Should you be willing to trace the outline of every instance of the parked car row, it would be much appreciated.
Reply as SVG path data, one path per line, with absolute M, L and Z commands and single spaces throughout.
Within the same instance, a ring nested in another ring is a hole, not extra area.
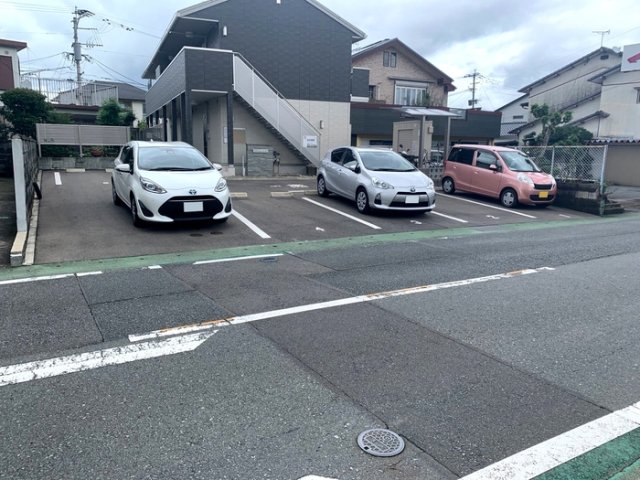
M 212 163 L 194 147 L 182 142 L 154 142 L 132 141 L 123 147 L 115 161 L 111 179 L 113 204 L 128 206 L 133 224 L 140 227 L 144 222 L 168 223 L 182 221 L 202 220 L 224 222 L 232 213 L 231 196 L 220 166 Z M 363 214 L 375 210 L 414 212 L 430 212 L 437 206 L 434 182 L 405 158 L 392 150 L 346 146 L 330 149 L 322 160 L 317 173 L 317 193 L 324 198 L 332 193 L 354 201 L 358 211 Z M 557 186 L 553 177 L 543 171 L 521 151 L 509 148 L 481 145 L 454 145 L 444 163 L 442 190 L 451 195 L 457 190 L 479 194 L 498 199 L 503 206 L 511 208 L 521 204 L 544 206 L 552 204 L 557 195 Z

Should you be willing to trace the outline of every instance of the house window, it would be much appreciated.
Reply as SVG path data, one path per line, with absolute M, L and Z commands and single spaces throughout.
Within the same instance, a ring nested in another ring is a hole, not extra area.
M 397 53 L 395 52 L 388 51 L 384 51 L 383 56 L 383 66 L 386 67 L 395 68 L 397 64 Z
M 639 103 L 640 105 L 640 87 L 636 87 L 636 103 Z
M 372 100 L 376 100 L 377 98 L 377 94 L 376 90 L 377 90 L 375 85 L 369 85 L 369 99 Z
M 397 105 L 410 106 L 428 106 L 429 97 L 428 92 L 426 87 L 396 86 L 395 91 L 394 103 Z
M 524 115 L 513 115 L 513 120 L 522 120 L 524 119 Z

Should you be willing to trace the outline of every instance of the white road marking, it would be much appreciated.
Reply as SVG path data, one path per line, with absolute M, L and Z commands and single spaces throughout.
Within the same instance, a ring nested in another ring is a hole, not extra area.
M 486 215 L 487 218 L 498 220 L 501 218 L 499 217 L 498 217 L 491 215 Z
M 396 297 L 430 292 L 434 291 L 511 278 L 553 270 L 554 269 L 547 267 L 535 269 L 528 269 L 482 277 L 422 286 L 351 297 L 281 309 L 203 322 L 199 324 L 195 324 L 169 328 L 142 334 L 135 334 L 129 335 L 129 341 L 134 342 L 148 340 L 190 332 L 206 330 L 216 327 L 249 323 L 261 320 L 331 308 L 386 299 Z
M 59 186 L 63 184 L 62 183 L 61 176 L 59 172 L 54 172 L 54 177 L 55 185 Z
M 53 377 L 107 366 L 127 363 L 135 361 L 177 354 L 194 350 L 203 343 L 218 330 L 214 330 L 213 332 L 201 333 L 176 337 L 161 341 L 141 343 L 91 352 L 8 366 L 0 367 L 0 387 L 8 385 L 26 382 L 37 379 Z
M 640 402 L 629 407 L 612 413 L 557 436 L 464 477 L 460 480 L 529 480 L 625 434 L 640 427 Z
M 104 273 L 101 271 L 95 271 L 93 272 L 81 272 L 76 274 L 77 277 L 93 276 L 97 275 L 101 275 Z
M 302 197 L 303 200 L 338 214 L 345 217 L 374 229 L 378 230 L 382 228 L 381 227 L 365 221 L 341 211 L 327 206 L 306 197 Z
M 193 263 L 193 265 L 201 265 L 217 263 L 221 263 L 237 261 L 246 260 L 277 257 L 283 256 L 283 254 L 266 254 L 264 255 L 259 255 L 249 256 L 230 258 L 218 259 L 214 260 L 198 261 Z
M 298 189 L 306 189 L 310 188 L 306 185 L 300 184 L 291 184 L 287 185 L 289 188 Z
M 445 197 L 462 201 L 482 206 L 484 207 L 519 215 L 527 218 L 536 219 L 537 217 L 510 209 L 508 209 L 474 201 L 456 196 L 449 195 L 445 195 L 438 193 L 437 194 Z
M 410 220 L 410 223 L 417 225 L 422 225 L 423 223 L 419 221 L 415 220 Z
M 153 265 L 146 267 L 150 270 L 154 270 L 160 269 L 164 268 L 160 265 Z
M 468 221 L 455 217 L 443 214 L 438 212 L 432 211 L 431 214 L 434 215 L 449 219 L 455 221 L 462 223 L 468 223 Z
M 567 218 L 573 218 L 570 215 L 560 214 L 559 215 L 560 217 Z
M 233 210 L 232 215 L 234 216 L 243 223 L 255 233 L 259 236 L 264 239 L 270 239 L 271 237 L 261 229 L 254 224 L 245 217 L 235 210 Z
M 316 229 L 316 231 L 325 232 L 325 229 L 324 229 L 320 227 L 316 227 L 315 231 Z
M 19 279 L 9 280 L 0 281 L 0 285 L 6 285 L 24 283 L 51 280 L 68 278 L 76 276 L 73 273 L 71 274 L 64 274 L 47 276 L 35 277 L 23 278 Z

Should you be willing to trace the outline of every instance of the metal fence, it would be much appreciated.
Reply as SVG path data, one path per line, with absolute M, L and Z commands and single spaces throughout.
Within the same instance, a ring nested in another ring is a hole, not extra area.
M 119 99 L 119 94 L 117 86 L 95 82 L 85 82 L 79 83 L 73 80 L 66 80 L 42 78 L 31 75 L 23 75 L 21 78 L 21 87 L 36 91 L 44 95 L 49 102 L 53 104 L 78 105 L 91 106 L 101 106 L 107 99 Z
M 601 185 L 605 183 L 604 175 L 606 163 L 607 146 L 549 146 L 543 147 L 533 146 L 517 147 L 532 158 L 541 169 L 562 181 L 576 181 L 597 183 Z

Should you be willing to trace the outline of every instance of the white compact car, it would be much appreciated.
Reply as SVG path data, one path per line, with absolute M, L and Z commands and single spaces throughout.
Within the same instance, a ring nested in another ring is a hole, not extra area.
M 124 145 L 115 161 L 111 179 L 113 203 L 117 205 L 124 204 L 130 208 L 133 224 L 140 227 L 144 221 L 165 223 L 198 220 L 225 221 L 231 215 L 232 207 L 229 190 L 226 181 L 216 167 L 194 147 L 182 142 L 153 142 L 133 141 Z
M 355 147 L 341 147 L 329 151 L 323 159 L 317 175 L 317 191 L 320 196 L 326 196 L 332 192 L 354 201 L 359 212 L 366 213 L 372 209 L 391 210 L 410 212 L 427 212 L 435 209 L 436 195 L 433 181 L 400 155 L 390 150 Z

